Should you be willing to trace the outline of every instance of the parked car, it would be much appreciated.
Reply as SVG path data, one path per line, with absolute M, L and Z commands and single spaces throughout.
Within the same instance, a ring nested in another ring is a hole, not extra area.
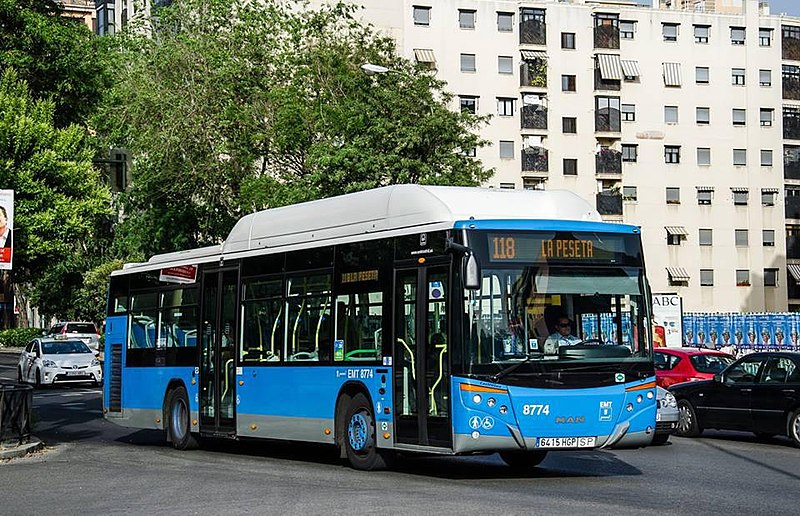
M 665 388 L 678 383 L 708 379 L 712 379 L 715 374 L 719 373 L 735 361 L 734 357 L 728 354 L 713 350 L 693 348 L 656 348 L 654 355 L 654 362 L 656 373 L 657 384 Z
M 680 417 L 677 432 L 681 436 L 697 436 L 706 428 L 748 431 L 765 438 L 777 435 L 786 435 L 800 448 L 800 352 L 759 352 L 744 356 L 712 379 L 675 385 L 669 388 L 677 400 Z
M 667 443 L 670 436 L 676 431 L 679 418 L 679 413 L 676 400 L 673 394 L 660 386 L 657 389 L 657 403 L 656 426 L 654 437 L 652 443 L 654 445 L 662 445 Z
M 55 336 L 59 335 L 71 338 L 80 339 L 91 348 L 95 351 L 98 351 L 99 345 L 99 332 L 93 322 L 59 322 L 51 326 L 47 334 L 49 336 Z
M 61 383 L 90 382 L 95 385 L 99 384 L 102 380 L 102 370 L 99 362 L 92 351 L 82 340 L 57 338 L 42 338 L 31 341 L 20 355 L 17 369 L 18 383 L 33 383 L 37 386 Z

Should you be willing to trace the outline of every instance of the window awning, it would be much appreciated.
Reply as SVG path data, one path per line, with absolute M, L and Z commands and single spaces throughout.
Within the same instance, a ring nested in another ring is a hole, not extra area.
M 795 281 L 800 282 L 800 264 L 787 264 L 787 267 L 790 273 L 795 280 Z
M 663 70 L 663 74 L 664 82 L 665 86 L 681 86 L 681 76 L 680 63 L 672 63 L 666 62 L 662 64 Z
M 671 235 L 688 236 L 688 231 L 682 226 L 665 226 L 665 228 L 668 234 Z
M 621 64 L 624 76 L 627 77 L 639 77 L 640 73 L 638 61 L 632 60 L 621 60 Z
M 677 282 L 687 282 L 691 279 L 688 273 L 683 267 L 667 267 L 666 269 L 671 280 Z
M 623 80 L 621 61 L 619 55 L 607 54 L 597 54 L 596 56 L 600 70 L 601 76 L 603 80 Z
M 773 193 L 775 194 L 780 192 L 781 191 L 777 188 L 763 188 L 761 189 L 762 193 Z
M 714 191 L 714 187 L 712 186 L 697 186 L 696 188 L 698 192 L 712 192 Z
M 735 193 L 748 193 L 749 189 L 746 187 L 731 187 L 731 191 Z
M 526 61 L 547 59 L 547 55 L 546 52 L 540 51 L 521 50 L 522 59 Z
M 420 63 L 434 63 L 436 62 L 433 50 L 431 49 L 414 49 L 414 53 L 416 61 Z

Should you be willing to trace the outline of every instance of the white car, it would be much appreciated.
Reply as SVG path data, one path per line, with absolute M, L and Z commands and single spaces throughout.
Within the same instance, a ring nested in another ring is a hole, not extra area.
M 654 445 L 662 445 L 667 443 L 671 434 L 676 431 L 679 418 L 679 413 L 676 400 L 673 394 L 660 386 L 657 389 L 657 404 L 656 429 L 652 443 Z
M 30 342 L 20 356 L 17 370 L 18 382 L 34 383 L 36 386 L 63 383 L 90 382 L 95 385 L 99 384 L 102 380 L 102 368 L 93 351 L 81 340 L 69 339 L 39 338 Z
M 51 326 L 47 334 L 48 337 L 73 339 L 77 339 L 82 341 L 95 351 L 95 354 L 99 354 L 99 333 L 94 323 L 90 322 L 59 322 Z

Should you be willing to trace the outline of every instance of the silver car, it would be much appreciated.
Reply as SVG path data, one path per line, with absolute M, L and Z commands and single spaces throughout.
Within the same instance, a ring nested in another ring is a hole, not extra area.
M 95 385 L 99 384 L 102 380 L 102 369 L 100 363 L 90 348 L 82 340 L 57 338 L 39 338 L 30 342 L 21 354 L 18 364 L 17 371 L 18 383 L 33 383 L 37 386 L 62 383 L 90 382 Z
M 72 339 L 79 339 L 89 346 L 93 351 L 97 352 L 99 347 L 99 333 L 96 326 L 93 322 L 59 322 L 51 326 L 48 332 L 48 336 L 54 337 L 59 336 Z
M 667 443 L 671 434 L 676 431 L 679 418 L 679 413 L 676 400 L 673 394 L 659 386 L 657 389 L 657 404 L 656 429 L 652 443 L 654 445 L 662 445 Z

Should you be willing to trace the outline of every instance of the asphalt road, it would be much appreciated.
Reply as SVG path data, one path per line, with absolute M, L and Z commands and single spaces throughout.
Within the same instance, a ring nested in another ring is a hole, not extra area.
M 797 514 L 800 510 L 800 452 L 784 437 L 761 443 L 748 433 L 709 432 L 696 439 L 673 438 L 668 446 L 631 450 L 551 453 L 539 467 L 520 475 L 505 467 L 496 456 L 469 457 L 403 458 L 392 471 L 358 472 L 344 466 L 330 447 L 297 444 L 214 442 L 197 451 L 179 452 L 166 445 L 162 433 L 121 428 L 102 419 L 100 389 L 77 387 L 61 387 L 36 390 L 34 402 L 35 434 L 48 444 L 46 450 L 29 457 L 0 463 L 0 514 L 113 514 L 117 513 L 218 514 L 577 514 Z M 13 379 L 17 355 L 0 351 L 0 379 Z

